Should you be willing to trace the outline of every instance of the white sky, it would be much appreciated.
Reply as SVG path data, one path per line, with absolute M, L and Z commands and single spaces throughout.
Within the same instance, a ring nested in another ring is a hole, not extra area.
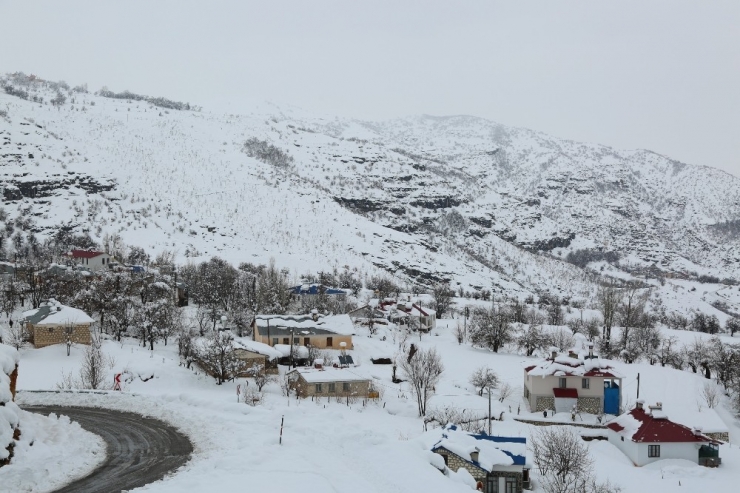
M 601 143 L 621 148 L 647 148 L 689 163 L 719 167 L 740 177 L 740 1 L 732 0 L 508 1 L 263 1 L 60 1 L 0 0 L 0 72 L 20 71 L 75 84 L 87 82 L 93 91 L 103 87 L 173 98 L 215 109 L 248 110 L 250 101 L 265 100 L 293 104 L 314 112 L 377 119 L 418 114 L 473 114 L 511 125 L 527 127 L 565 138 Z

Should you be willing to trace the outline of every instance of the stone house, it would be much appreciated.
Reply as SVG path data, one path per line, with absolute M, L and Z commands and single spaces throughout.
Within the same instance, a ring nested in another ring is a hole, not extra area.
M 314 314 L 301 316 L 285 315 L 257 315 L 252 323 L 253 333 L 253 340 L 259 342 L 273 346 L 280 344 L 292 346 L 297 345 L 322 349 L 353 349 L 352 337 L 355 333 L 355 328 L 348 314 L 341 315 L 323 316 Z
M 621 403 L 621 383 L 623 376 L 608 363 L 594 354 L 592 344 L 586 352 L 577 353 L 572 350 L 566 355 L 558 355 L 557 351 L 551 351 L 551 357 L 535 365 L 530 365 L 524 368 L 524 397 L 533 413 L 548 410 L 554 410 L 559 413 L 571 413 L 576 406 L 578 411 L 594 414 L 607 414 L 618 415 Z
M 365 398 L 376 396 L 370 378 L 363 377 L 345 369 L 329 367 L 325 368 L 295 368 L 288 373 L 291 389 L 295 391 L 299 397 L 354 397 Z
M 73 344 L 91 344 L 91 334 L 90 327 L 95 321 L 83 311 L 78 309 L 63 305 L 53 299 L 36 309 L 24 312 L 22 321 L 25 325 L 31 341 L 36 348 L 57 344 L 66 343 L 68 336 Z
M 445 468 L 456 472 L 461 468 L 466 469 L 478 484 L 478 490 L 488 493 L 518 493 L 530 488 L 529 468 L 526 463 L 526 437 L 504 437 L 491 435 L 470 433 L 460 429 L 455 425 L 451 424 L 431 434 L 435 441 L 430 450 L 443 458 Z
M 235 338 L 234 343 L 235 348 L 234 351 L 235 355 L 239 360 L 243 361 L 247 370 L 244 374 L 236 375 L 240 377 L 251 376 L 252 367 L 261 366 L 266 373 L 271 374 L 278 374 L 278 362 L 283 355 L 274 348 L 269 345 L 243 338 Z
M 719 454 L 719 442 L 702 433 L 701 429 L 688 427 L 671 421 L 663 411 L 661 403 L 649 407 L 648 412 L 644 408 L 644 401 L 638 400 L 634 409 L 619 416 L 607 424 L 608 434 L 608 441 L 619 449 L 637 466 L 641 466 L 665 459 L 682 459 L 689 460 L 704 466 L 717 467 L 722 463 Z

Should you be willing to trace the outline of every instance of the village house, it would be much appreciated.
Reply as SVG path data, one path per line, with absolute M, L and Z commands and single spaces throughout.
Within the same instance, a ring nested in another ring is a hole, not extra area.
M 315 283 L 311 283 L 309 284 L 302 284 L 290 288 L 290 294 L 296 297 L 305 296 L 316 296 L 320 295 L 335 296 L 347 296 L 347 290 L 329 287 Z
M 380 318 L 384 318 L 391 322 L 401 325 L 406 325 L 427 332 L 436 328 L 436 311 L 430 308 L 423 307 L 419 301 L 413 301 L 410 299 L 397 301 L 394 299 L 387 298 L 382 300 L 371 300 L 369 305 L 380 314 Z
M 68 336 L 72 343 L 91 344 L 91 334 L 90 327 L 95 321 L 83 311 L 78 309 L 63 305 L 52 299 L 38 308 L 24 312 L 22 321 L 25 325 L 34 346 L 39 348 L 55 344 L 66 343 Z
M 108 267 L 113 260 L 111 256 L 104 252 L 89 250 L 80 250 L 74 249 L 67 254 L 75 263 L 83 266 L 94 272 Z
M 373 390 L 371 379 L 359 375 L 347 369 L 328 367 L 324 368 L 321 361 L 317 360 L 317 368 L 295 368 L 288 373 L 291 389 L 295 391 L 300 398 L 312 397 L 357 397 L 362 398 L 377 397 L 377 393 Z
M 719 454 L 719 443 L 706 435 L 698 428 L 690 428 L 669 420 L 660 403 L 649 407 L 648 412 L 644 408 L 644 400 L 638 400 L 634 409 L 619 416 L 607 424 L 608 432 L 608 441 L 620 450 L 638 467 L 663 459 L 682 459 L 689 460 L 703 466 L 716 467 L 722 463 Z
M 278 374 L 278 362 L 283 354 L 269 345 L 243 338 L 236 338 L 234 341 L 234 353 L 237 358 L 244 363 L 246 370 L 245 374 L 236 375 L 240 377 L 251 376 L 254 368 L 261 367 L 264 372 L 268 374 Z
M 285 315 L 257 315 L 252 323 L 253 333 L 253 340 L 272 346 L 277 344 L 309 346 L 320 349 L 353 349 L 352 337 L 355 333 L 355 328 L 349 316 L 345 314 L 341 315 L 323 316 L 314 314 L 301 316 Z
M 605 414 L 618 415 L 621 403 L 621 382 L 623 377 L 613 367 L 593 353 L 593 344 L 589 344 L 587 353 L 582 351 L 578 353 L 572 350 L 566 355 L 558 355 L 556 348 L 551 349 L 551 357 L 535 365 L 530 365 L 524 368 L 524 397 L 533 413 L 553 410 L 558 413 L 571 413 L 575 410 L 593 414 Z
M 452 423 L 439 430 L 441 436 L 431 448 L 431 451 L 441 456 L 445 467 L 456 472 L 462 468 L 466 469 L 478 484 L 478 490 L 488 493 L 518 493 L 530 488 L 529 468 L 526 463 L 526 437 L 505 437 L 465 432 Z

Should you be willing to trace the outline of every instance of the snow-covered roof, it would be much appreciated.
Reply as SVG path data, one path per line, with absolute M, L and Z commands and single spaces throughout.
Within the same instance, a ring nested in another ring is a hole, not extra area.
M 302 295 L 316 295 L 320 294 L 331 295 L 346 295 L 347 291 L 342 289 L 324 286 L 325 285 L 313 283 L 314 284 L 303 284 L 290 288 L 291 294 Z
M 481 434 L 474 434 L 463 431 L 453 424 L 449 424 L 440 430 L 442 435 L 431 448 L 432 451 L 443 448 L 457 455 L 463 459 L 489 472 L 497 466 L 526 465 L 526 437 L 505 437 Z M 473 460 L 471 453 L 478 451 L 478 460 Z
M 282 357 L 289 357 L 291 352 L 291 346 L 287 344 L 277 344 L 272 348 L 280 353 Z M 309 354 L 308 348 L 301 346 L 295 345 L 295 357 L 303 359 L 308 358 Z
M 594 377 L 617 378 L 623 378 L 623 375 L 618 372 L 606 361 L 597 356 L 590 358 L 586 355 L 582 353 L 576 357 L 565 355 L 556 356 L 555 359 L 547 359 L 535 365 L 530 365 L 524 368 L 528 375 L 545 377 L 548 376 L 575 376 Z
M 266 344 L 246 338 L 235 338 L 234 343 L 237 348 L 240 348 L 266 356 L 271 361 L 284 355 L 281 352 Z
M 19 361 L 19 355 L 18 351 L 14 348 L 10 346 L 4 344 L 0 344 L 0 372 L 10 375 L 14 370 L 16 365 Z
M 285 315 L 257 315 L 255 319 L 257 326 L 265 329 L 268 325 L 272 328 L 276 328 L 283 327 L 296 329 L 295 334 L 299 336 L 301 330 L 310 331 L 313 329 L 318 329 L 322 331 L 332 332 L 341 335 L 354 335 L 356 332 L 350 316 L 346 314 L 341 315 L 319 316 L 315 322 L 311 315 L 301 315 L 297 316 Z
M 93 319 L 83 311 L 75 308 L 60 304 L 54 300 L 49 300 L 48 303 L 36 309 L 30 310 L 23 313 L 24 320 L 33 325 L 52 325 L 56 326 L 70 324 L 77 325 L 94 323 Z
M 696 432 L 686 426 L 676 423 L 668 419 L 662 408 L 647 412 L 641 407 L 636 407 L 630 411 L 617 417 L 608 423 L 607 427 L 621 436 L 632 441 L 642 443 L 663 443 L 712 442 L 710 438 L 698 431 Z
M 369 381 L 372 379 L 357 374 L 347 369 L 328 367 L 323 369 L 309 368 L 297 368 L 288 372 L 301 375 L 306 382 L 311 383 L 336 382 L 362 382 Z

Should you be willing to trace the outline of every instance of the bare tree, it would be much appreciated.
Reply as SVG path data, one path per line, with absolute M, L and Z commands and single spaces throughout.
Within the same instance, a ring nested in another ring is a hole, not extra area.
M 494 306 L 489 309 L 481 308 L 474 310 L 471 320 L 470 327 L 470 340 L 475 344 L 492 349 L 495 353 L 504 345 L 510 342 L 514 339 L 514 328 L 510 321 L 511 319 L 508 307 Z
M 602 313 L 604 324 L 604 329 L 602 335 L 605 348 L 609 353 L 611 340 L 611 332 L 615 319 L 616 314 L 621 300 L 621 294 L 618 288 L 613 283 L 600 288 L 598 295 L 598 300 Z
M 499 401 L 503 403 L 504 401 L 514 393 L 514 389 L 509 383 L 503 382 L 499 387 Z
M 16 350 L 20 350 L 28 344 L 28 332 L 23 323 L 19 321 L 7 329 L 4 341 L 8 345 L 13 346 Z
M 239 374 L 243 373 L 247 369 L 245 362 L 237 357 L 234 350 L 233 337 L 228 331 L 216 331 L 206 340 L 204 344 L 198 351 L 198 361 L 205 371 L 214 377 L 219 385 L 225 381 L 233 379 Z
M 497 374 L 491 369 L 487 367 L 478 367 L 470 377 L 469 381 L 476 389 L 479 395 L 482 396 L 484 391 L 488 391 L 490 393 L 492 389 L 498 388 L 500 382 Z
M 615 493 L 621 491 L 619 487 L 606 483 L 597 483 L 592 476 L 593 463 L 588 448 L 581 438 L 567 427 L 542 427 L 533 433 L 531 441 L 531 447 L 534 457 L 534 462 L 540 472 L 542 489 L 547 493 Z
M 266 373 L 264 365 L 256 364 L 249 369 L 249 373 L 254 379 L 256 385 L 259 392 L 262 392 L 263 387 L 272 382 L 276 382 L 276 376 Z
M 417 400 L 419 416 L 425 416 L 428 402 L 435 391 L 435 385 L 437 384 L 444 369 L 441 358 L 434 348 L 426 350 L 422 349 L 416 352 L 411 358 L 401 360 L 400 366 L 405 378 L 411 386 L 411 389 Z
M 433 292 L 434 303 L 436 314 L 436 318 L 441 319 L 444 314 L 448 311 L 452 303 L 452 300 L 454 296 L 454 291 L 450 288 L 449 284 L 443 283 L 439 283 L 434 285 Z

